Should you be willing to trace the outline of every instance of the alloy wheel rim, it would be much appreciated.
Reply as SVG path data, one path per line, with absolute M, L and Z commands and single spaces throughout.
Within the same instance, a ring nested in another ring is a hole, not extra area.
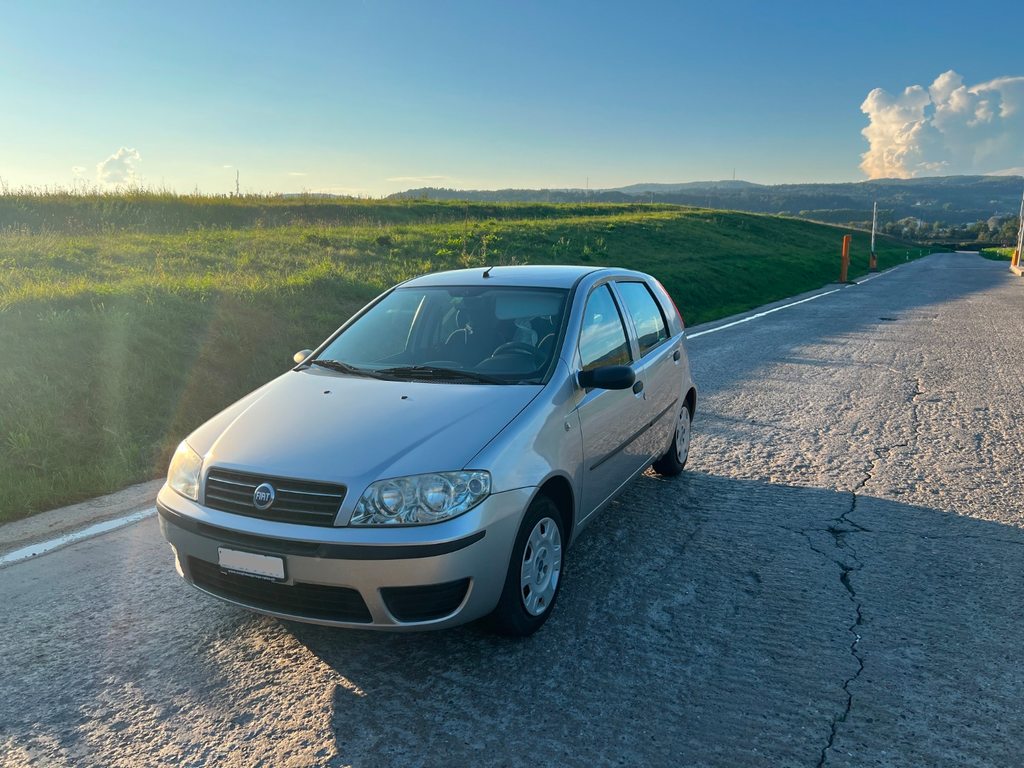
M 684 406 L 681 410 L 676 435 L 676 451 L 677 459 L 680 464 L 685 464 L 688 455 L 690 444 L 690 433 L 691 421 L 688 408 Z
M 561 536 L 557 524 L 549 516 L 538 521 L 529 535 L 524 551 L 521 567 L 520 593 L 523 605 L 527 612 L 535 617 L 541 615 L 549 609 L 557 589 L 560 573 L 562 554 Z

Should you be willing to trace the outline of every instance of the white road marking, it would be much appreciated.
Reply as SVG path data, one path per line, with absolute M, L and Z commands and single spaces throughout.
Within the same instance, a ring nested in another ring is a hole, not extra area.
M 859 284 L 865 283 L 890 273 L 898 269 L 904 265 L 898 265 L 885 271 L 876 273 L 866 278 L 856 281 L 858 285 Z
M 693 339 L 708 334 L 716 332 L 758 319 L 782 310 L 839 292 L 841 288 L 831 290 L 762 312 L 710 329 L 691 334 L 686 335 L 687 340 Z
M 710 329 L 686 335 L 687 340 L 723 330 L 764 317 L 775 312 L 801 304 L 839 292 L 843 288 L 837 288 L 762 312 Z M 882 272 L 877 273 L 863 279 L 855 281 L 850 285 L 857 285 L 865 283 L 894 271 L 904 265 L 898 265 Z
M 59 548 L 133 524 L 155 514 L 155 506 L 121 517 L 94 524 L 78 531 L 16 550 L 0 556 L 0 567 L 15 564 L 47 553 Z

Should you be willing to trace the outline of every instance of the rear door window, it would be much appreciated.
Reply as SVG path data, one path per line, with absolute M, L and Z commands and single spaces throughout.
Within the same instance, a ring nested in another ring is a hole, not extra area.
M 636 329 L 641 356 L 658 346 L 669 337 L 665 319 L 659 305 L 649 289 L 643 282 L 617 282 L 616 286 L 625 306 L 626 311 L 630 316 Z

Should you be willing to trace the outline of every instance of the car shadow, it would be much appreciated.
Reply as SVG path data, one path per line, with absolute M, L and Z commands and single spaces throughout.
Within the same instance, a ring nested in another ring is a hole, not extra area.
M 495 637 L 479 624 L 442 632 L 399 634 L 354 632 L 288 622 L 287 631 L 349 683 L 334 690 L 332 718 L 336 752 L 331 765 L 478 765 L 709 764 L 816 765 L 824 750 L 853 754 L 852 764 L 1013 763 L 997 733 L 1020 729 L 1019 701 L 1024 694 L 1024 635 L 1018 609 L 1024 590 L 1020 558 L 1024 535 L 1020 529 L 936 510 L 842 492 L 687 472 L 672 481 L 643 475 L 585 532 L 568 556 L 564 586 L 552 618 L 535 636 L 521 641 Z

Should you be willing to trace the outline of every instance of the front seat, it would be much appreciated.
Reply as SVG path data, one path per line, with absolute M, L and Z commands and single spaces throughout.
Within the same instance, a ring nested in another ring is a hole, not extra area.
M 460 327 L 451 333 L 445 343 L 445 355 L 450 359 L 455 360 L 469 367 L 475 366 L 482 360 L 490 356 L 496 343 L 497 320 L 488 306 L 479 302 L 474 305 L 465 306 L 458 311 L 456 321 Z

